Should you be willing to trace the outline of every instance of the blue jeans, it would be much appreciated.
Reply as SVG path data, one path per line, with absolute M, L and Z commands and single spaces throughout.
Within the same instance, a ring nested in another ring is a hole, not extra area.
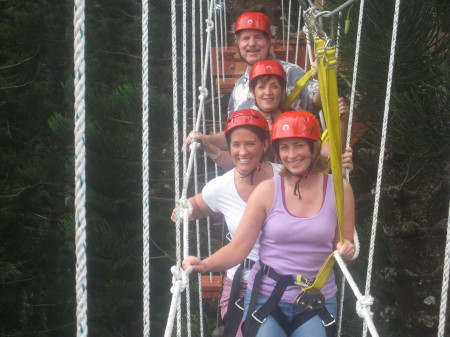
M 316 315 L 296 329 L 289 337 L 326 337 L 325 329 L 319 316 Z M 278 323 L 276 319 L 271 316 L 269 316 L 261 326 L 257 333 L 257 337 L 288 337 L 282 327 Z M 279 307 L 290 321 L 293 317 L 302 312 L 302 310 L 298 309 L 294 304 L 285 302 L 280 302 Z M 336 317 L 337 309 L 337 304 L 336 297 L 327 299 L 325 305 L 330 314 L 334 317 Z M 251 296 L 251 290 L 247 290 L 245 300 L 244 321 L 246 317 Z M 256 309 L 260 308 L 269 298 L 259 294 L 256 303 Z

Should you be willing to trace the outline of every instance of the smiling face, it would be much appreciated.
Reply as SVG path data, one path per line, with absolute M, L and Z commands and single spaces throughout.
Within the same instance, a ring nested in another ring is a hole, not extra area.
M 237 36 L 237 45 L 240 55 L 248 64 L 252 65 L 256 62 L 266 59 L 269 53 L 270 42 L 266 35 L 263 31 L 250 29 L 246 29 L 239 32 Z
M 242 174 L 248 173 L 258 166 L 264 153 L 267 149 L 269 145 L 268 140 L 262 141 L 259 136 L 247 127 L 244 126 L 233 129 L 230 138 L 229 147 L 231 159 L 237 170 Z
M 252 93 L 255 98 L 256 104 L 260 111 L 267 113 L 272 113 L 276 111 L 280 104 L 283 96 L 284 88 L 278 76 L 270 75 L 260 76 L 255 79 L 256 84 L 252 90 Z
M 279 155 L 282 162 L 285 167 L 291 174 L 296 175 L 300 175 L 306 173 L 311 164 L 313 160 L 313 154 L 311 150 L 311 146 L 307 140 L 303 138 L 284 138 L 279 140 L 278 147 Z

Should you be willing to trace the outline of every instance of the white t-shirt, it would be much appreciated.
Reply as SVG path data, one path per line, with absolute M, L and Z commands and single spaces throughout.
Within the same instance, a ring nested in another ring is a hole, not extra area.
M 246 203 L 238 194 L 234 181 L 234 168 L 224 174 L 208 182 L 204 187 L 202 191 L 202 198 L 211 210 L 222 213 L 224 216 L 229 232 L 233 237 L 237 230 L 246 207 Z M 247 258 L 256 261 L 258 260 L 259 240 L 258 239 Z M 274 174 L 277 176 L 282 167 L 280 164 L 271 163 Z M 235 266 L 227 271 L 227 277 L 233 279 L 236 270 L 239 266 Z M 249 270 L 244 270 L 242 280 L 246 282 L 249 274 Z

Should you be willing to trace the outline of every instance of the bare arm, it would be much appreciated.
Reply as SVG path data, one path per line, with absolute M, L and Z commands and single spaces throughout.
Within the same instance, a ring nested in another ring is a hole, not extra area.
M 342 146 L 344 147 L 346 142 L 348 126 L 349 111 L 349 107 L 343 97 L 339 97 L 338 100 L 338 110 L 340 118 L 340 126 L 341 136 Z
M 274 188 L 274 184 L 272 180 L 268 180 L 259 184 L 251 195 L 248 201 L 247 206 L 235 235 L 230 243 L 219 250 L 214 254 L 203 260 L 193 256 L 189 257 L 183 261 L 183 269 L 191 265 L 196 271 L 201 273 L 218 271 L 222 271 L 238 264 L 247 257 L 255 243 L 259 235 L 267 212 L 273 200 Z M 267 195 L 272 195 L 272 198 L 268 198 Z
M 222 150 L 227 151 L 228 149 L 228 145 L 227 145 L 225 136 L 224 132 L 219 132 L 221 133 L 218 133 L 210 135 L 206 135 L 207 141 L 211 144 L 221 149 Z
M 211 215 L 215 213 L 205 202 L 203 199 L 202 194 L 198 194 L 193 197 L 189 198 L 188 201 L 191 205 L 192 207 L 192 211 L 189 217 L 189 221 L 204 218 Z M 177 208 L 178 207 L 174 208 L 172 212 L 171 219 L 174 222 L 176 222 L 177 212 Z

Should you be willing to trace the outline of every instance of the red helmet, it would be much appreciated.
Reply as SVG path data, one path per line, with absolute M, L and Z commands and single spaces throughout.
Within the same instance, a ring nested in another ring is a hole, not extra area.
M 251 82 L 257 77 L 264 75 L 275 75 L 281 77 L 285 82 L 286 80 L 286 74 L 284 69 L 282 65 L 278 62 L 274 60 L 263 60 L 255 63 L 252 67 L 250 71 L 250 82 Z
M 269 133 L 269 128 L 266 120 L 262 114 L 256 110 L 250 109 L 245 109 L 243 110 L 238 110 L 231 114 L 228 118 L 226 122 L 225 129 L 225 136 L 231 130 L 236 127 L 241 126 L 255 126 Z
M 289 111 L 281 114 L 275 121 L 272 127 L 271 136 L 271 141 L 278 140 L 276 139 L 295 137 L 308 138 L 314 140 L 320 139 L 320 129 L 319 122 L 315 116 L 309 112 L 305 111 Z
M 247 12 L 240 15 L 236 21 L 235 30 L 235 35 L 239 30 L 250 29 L 259 30 L 264 32 L 271 36 L 270 21 L 268 17 L 262 13 L 258 12 Z

